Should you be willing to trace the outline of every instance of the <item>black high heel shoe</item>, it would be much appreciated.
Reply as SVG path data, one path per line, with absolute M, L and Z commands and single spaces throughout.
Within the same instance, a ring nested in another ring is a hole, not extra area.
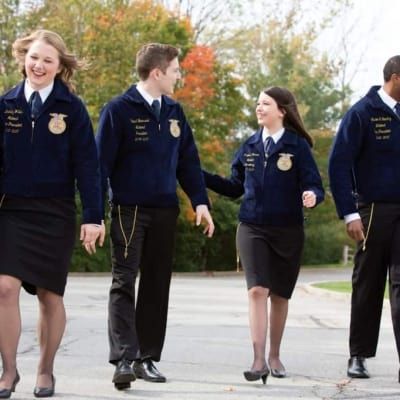
M 277 369 L 271 368 L 271 376 L 277 378 L 284 378 L 286 377 L 286 373 L 285 369 Z
M 260 370 L 252 370 L 244 371 L 244 376 L 247 381 L 256 381 L 260 379 L 262 380 L 263 384 L 266 384 L 267 378 L 270 372 L 267 366 L 266 367 Z
M 16 375 L 14 380 L 10 389 L 6 389 L 6 388 L 0 390 L 0 399 L 3 399 L 10 398 L 13 391 L 14 393 L 15 391 L 16 386 L 20 380 L 20 375 L 19 377 L 18 371 L 16 371 Z
M 51 375 L 52 383 L 50 387 L 35 387 L 33 392 L 34 396 L 38 398 L 51 397 L 54 395 L 55 389 L 55 384 L 56 380 L 53 374 Z

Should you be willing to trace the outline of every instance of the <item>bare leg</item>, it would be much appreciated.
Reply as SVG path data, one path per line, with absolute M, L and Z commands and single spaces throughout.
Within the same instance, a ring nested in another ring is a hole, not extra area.
M 248 291 L 249 303 L 249 313 L 250 331 L 253 344 L 254 358 L 252 370 L 260 370 L 265 368 L 266 362 L 265 356 L 268 313 L 267 302 L 269 291 L 270 290 L 259 286 L 255 286 Z
M 47 290 L 38 288 L 38 296 L 40 308 L 40 316 L 38 324 L 38 335 L 40 346 L 40 359 L 38 367 L 36 387 L 51 387 L 52 383 L 51 377 L 53 372 L 54 362 L 55 356 L 58 349 L 65 329 L 66 321 L 65 309 L 62 297 L 54 293 Z
M 270 299 L 271 303 L 270 322 L 270 348 L 268 360 L 270 367 L 274 369 L 283 369 L 283 366 L 280 360 L 280 347 L 284 329 L 285 327 L 288 311 L 288 299 L 275 295 L 271 293 Z
M 21 286 L 21 281 L 13 277 L 6 275 L 0 275 L 0 351 L 2 360 L 3 372 L 0 381 L 0 389 L 10 389 L 16 376 L 16 364 L 17 348 L 21 332 L 21 319 L 19 305 L 19 298 Z

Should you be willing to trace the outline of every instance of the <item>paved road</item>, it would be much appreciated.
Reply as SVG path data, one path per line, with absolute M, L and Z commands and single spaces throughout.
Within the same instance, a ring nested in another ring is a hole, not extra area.
M 250 366 L 252 353 L 250 344 L 247 315 L 247 299 L 243 274 L 228 274 L 209 276 L 177 275 L 172 279 L 169 322 L 162 362 L 157 367 L 168 376 L 168 382 L 164 384 L 136 381 L 128 392 L 116 392 L 111 383 L 113 367 L 107 363 L 108 346 L 106 332 L 107 296 L 110 280 L 108 276 L 94 277 L 70 276 L 65 299 L 68 317 L 67 329 L 56 363 L 55 374 L 57 378 L 56 398 L 68 400 L 85 399 L 145 399 L 201 400 L 295 399 L 400 399 L 400 385 L 397 381 L 398 363 L 392 331 L 388 304 L 385 303 L 377 358 L 368 361 L 372 378 L 368 380 L 351 380 L 346 377 L 347 345 L 349 314 L 349 296 L 310 288 L 309 283 L 317 281 L 350 279 L 350 269 L 309 270 L 303 269 L 290 306 L 287 327 L 284 338 L 282 357 L 289 375 L 286 379 L 269 378 L 266 385 L 245 382 L 241 372 Z M 35 378 L 35 369 L 38 358 L 38 347 L 34 338 L 37 310 L 35 297 L 22 294 L 23 330 L 18 358 L 21 381 L 12 399 L 31 399 Z

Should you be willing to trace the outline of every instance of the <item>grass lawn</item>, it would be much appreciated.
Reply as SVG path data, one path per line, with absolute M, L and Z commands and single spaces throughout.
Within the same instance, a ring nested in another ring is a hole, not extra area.
M 313 286 L 324 289 L 345 293 L 351 293 L 351 282 L 345 281 L 334 281 L 332 282 L 323 282 L 314 284 Z M 386 284 L 385 297 L 386 298 L 388 298 L 388 287 Z

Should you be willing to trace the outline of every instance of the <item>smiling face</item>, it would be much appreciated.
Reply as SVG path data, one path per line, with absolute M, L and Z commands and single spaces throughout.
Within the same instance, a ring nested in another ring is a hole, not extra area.
M 279 109 L 276 101 L 272 97 L 268 95 L 263 92 L 261 92 L 258 99 L 256 107 L 256 114 L 259 125 L 267 128 L 270 132 L 274 133 L 283 127 L 283 123 L 284 113 L 281 109 Z
M 61 69 L 59 54 L 56 48 L 49 44 L 41 40 L 35 40 L 31 44 L 25 57 L 25 72 L 30 85 L 33 89 L 38 90 L 46 87 L 51 84 Z

